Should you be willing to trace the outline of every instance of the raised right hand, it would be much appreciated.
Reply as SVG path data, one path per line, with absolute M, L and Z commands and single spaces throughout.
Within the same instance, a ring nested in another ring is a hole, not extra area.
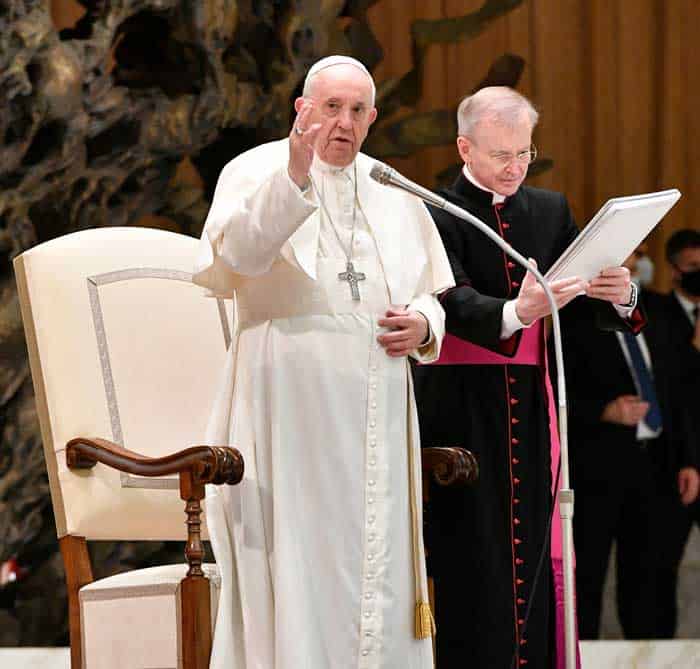
M 289 155 L 288 172 L 290 177 L 300 189 L 305 189 L 308 185 L 309 180 L 308 176 L 313 159 L 315 141 L 322 124 L 316 123 L 310 125 L 310 121 L 313 110 L 313 101 L 305 100 L 296 117 L 289 136 Z
M 606 405 L 601 416 L 601 421 L 627 426 L 635 426 L 645 417 L 649 407 L 649 403 L 634 395 L 622 395 L 613 400 Z

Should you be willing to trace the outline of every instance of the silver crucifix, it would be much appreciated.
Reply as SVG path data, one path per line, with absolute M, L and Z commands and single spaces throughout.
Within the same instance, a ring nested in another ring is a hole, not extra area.
M 358 285 L 359 281 L 362 281 L 366 279 L 365 273 L 355 272 L 353 263 L 349 260 L 346 265 L 346 271 L 338 274 L 339 281 L 347 281 L 350 286 L 352 298 L 355 301 L 360 301 L 360 294 Z

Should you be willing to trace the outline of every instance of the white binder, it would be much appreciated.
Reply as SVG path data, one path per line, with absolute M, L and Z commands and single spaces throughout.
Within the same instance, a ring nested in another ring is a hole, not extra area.
M 620 266 L 631 253 L 648 235 L 678 200 L 682 194 L 676 188 L 652 193 L 613 198 L 608 200 L 546 273 L 545 278 L 550 281 L 576 276 L 584 280 L 592 280 L 604 268 Z

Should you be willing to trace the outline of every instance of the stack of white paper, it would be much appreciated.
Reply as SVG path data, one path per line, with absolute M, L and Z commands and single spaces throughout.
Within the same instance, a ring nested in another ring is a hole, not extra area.
M 544 277 L 549 281 L 576 276 L 585 280 L 590 280 L 599 274 L 602 269 L 619 266 L 648 235 L 682 195 L 677 188 L 653 193 L 613 198 L 606 202 L 578 236 L 562 254 Z

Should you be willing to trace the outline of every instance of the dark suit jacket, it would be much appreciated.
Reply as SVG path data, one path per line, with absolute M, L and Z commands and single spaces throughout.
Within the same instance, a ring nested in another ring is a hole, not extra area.
M 562 312 L 562 324 L 568 400 L 571 469 L 574 485 L 598 484 L 603 481 L 611 483 L 624 471 L 631 449 L 638 448 L 636 428 L 604 422 L 600 418 L 606 405 L 621 395 L 637 395 L 637 389 L 616 333 L 603 331 L 595 327 L 594 316 L 588 301 L 579 299 Z M 697 463 L 694 420 L 688 410 L 688 385 L 692 377 L 686 370 L 691 357 L 687 339 L 684 347 L 680 346 L 679 324 L 669 314 L 671 306 L 667 296 L 644 292 L 639 296 L 648 318 L 644 334 L 651 361 L 655 387 L 663 418 L 663 432 L 650 445 L 659 475 L 672 483 L 679 468 Z M 689 326 L 688 317 L 681 313 Z
M 648 336 L 659 360 L 667 383 L 666 393 L 667 411 L 669 415 L 669 429 L 668 438 L 672 446 L 665 464 L 669 474 L 675 475 L 678 469 L 687 466 L 700 466 L 698 451 L 700 435 L 700 352 L 692 344 L 694 329 L 681 304 L 673 293 L 663 294 L 649 292 L 643 295 L 649 313 Z

